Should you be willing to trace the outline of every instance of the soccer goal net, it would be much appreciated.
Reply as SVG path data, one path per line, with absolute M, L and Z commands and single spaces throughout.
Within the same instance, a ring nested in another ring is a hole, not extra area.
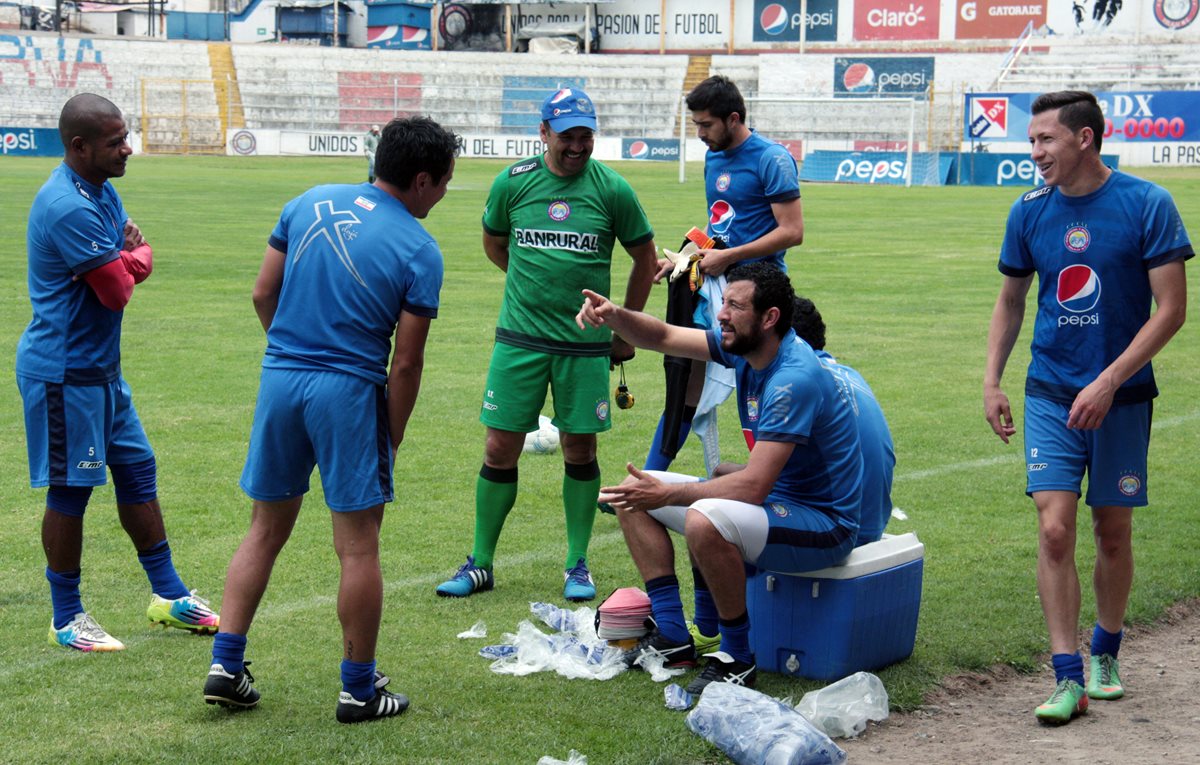
M 857 166 L 873 159 L 892 159 L 886 172 L 902 174 L 903 178 L 891 178 L 889 182 L 909 185 L 936 184 L 938 171 L 936 155 L 921 154 L 928 150 L 927 127 L 929 116 L 929 101 L 903 97 L 886 98 L 746 97 L 748 125 L 763 135 L 786 146 L 799 163 L 813 163 L 805 175 L 809 177 L 825 177 L 831 170 L 830 181 L 838 176 L 838 167 L 844 170 L 848 161 Z M 695 135 L 685 103 L 681 104 L 680 183 L 686 176 L 684 147 Z M 878 181 L 869 178 L 837 177 L 842 180 Z M 861 160 L 847 155 L 857 152 L 862 153 Z

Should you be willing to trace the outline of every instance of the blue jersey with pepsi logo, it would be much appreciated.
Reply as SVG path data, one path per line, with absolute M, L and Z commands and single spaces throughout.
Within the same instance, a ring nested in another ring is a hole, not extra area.
M 879 541 L 891 516 L 892 502 L 890 493 L 896 461 L 894 445 L 885 416 L 872 389 L 858 371 L 840 362 L 825 350 L 814 352 L 823 365 L 835 379 L 839 390 L 855 414 L 863 460 L 863 491 L 857 545 Z
M 357 375 L 379 384 L 385 383 L 391 340 L 401 312 L 436 318 L 443 275 L 443 259 L 435 241 L 398 199 L 371 184 L 318 186 L 287 203 L 270 238 L 269 246 L 286 253 L 284 276 L 277 309 L 268 332 L 264 368 L 335 370 Z
M 999 264 L 1002 274 L 1019 278 L 1038 273 L 1038 306 L 1025 393 L 1068 404 L 1128 347 L 1136 334 L 1149 319 L 1152 299 L 1148 270 L 1172 261 L 1190 258 L 1195 254 L 1171 195 L 1158 185 L 1114 170 L 1104 185 L 1087 196 L 1067 197 L 1055 187 L 1043 187 L 1020 196 L 1009 213 Z M 1148 401 L 1158 395 L 1151 364 L 1147 364 L 1122 385 L 1114 397 L 1114 404 Z
M 766 503 L 779 502 L 800 504 L 824 513 L 841 526 L 854 531 L 858 527 L 862 499 L 863 461 L 855 415 L 832 375 L 828 373 L 811 348 L 790 329 L 772 362 L 761 370 L 755 370 L 743 357 L 725 352 L 720 345 L 720 335 L 714 331 L 707 332 L 710 355 L 713 361 L 735 370 L 739 415 L 742 427 L 753 436 L 754 441 L 778 441 L 794 443 L 794 449 L 767 497 Z
M 705 188 L 710 217 L 707 231 L 710 236 L 723 242 L 729 247 L 736 247 L 756 240 L 778 227 L 771 205 L 800 198 L 799 180 L 796 163 L 785 147 L 751 131 L 750 137 L 738 146 L 725 151 L 708 151 L 705 160 Z M 785 271 L 784 258 L 786 249 L 773 254 L 741 262 L 770 261 Z
M 103 306 L 90 286 L 82 278 L 84 274 L 119 258 L 124 242 L 124 225 L 128 216 L 117 192 L 108 181 L 98 187 L 83 179 L 64 163 L 57 167 L 36 195 L 30 212 L 27 231 L 28 287 L 34 316 L 18 342 L 15 373 L 40 381 L 71 384 L 100 384 L 115 381 L 119 375 L 122 310 L 114 312 Z

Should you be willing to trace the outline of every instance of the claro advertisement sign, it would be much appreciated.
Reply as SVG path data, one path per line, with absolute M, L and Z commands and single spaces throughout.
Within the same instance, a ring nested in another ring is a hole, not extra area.
M 939 4 L 930 0 L 862 0 L 854 5 L 853 35 L 855 40 L 920 40 L 937 39 L 939 35 Z
M 957 0 L 957 15 L 955 37 L 959 39 L 1000 39 L 1011 40 L 1019 36 L 1031 21 L 1035 30 L 1046 23 L 1046 0 Z

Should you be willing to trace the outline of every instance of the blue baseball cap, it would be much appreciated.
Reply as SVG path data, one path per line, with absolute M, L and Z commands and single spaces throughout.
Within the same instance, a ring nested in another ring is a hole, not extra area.
M 557 133 L 581 126 L 596 132 L 597 120 L 593 103 L 589 96 L 580 89 L 564 88 L 550 95 L 543 101 L 541 109 L 541 119 L 549 124 L 550 128 Z

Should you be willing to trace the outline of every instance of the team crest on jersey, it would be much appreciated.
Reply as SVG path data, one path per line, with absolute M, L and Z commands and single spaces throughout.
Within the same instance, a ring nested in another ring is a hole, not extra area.
M 595 409 L 596 418 L 602 422 L 608 420 L 609 406 L 609 402 L 606 400 L 601 400 L 597 402 Z
M 767 506 L 771 511 L 774 514 L 778 517 L 783 518 L 787 517 L 790 513 L 789 509 L 786 506 L 779 503 L 769 503 Z
M 746 400 L 747 419 L 752 422 L 757 421 L 759 417 L 759 402 L 757 397 L 753 396 L 749 396 Z
M 571 209 L 569 204 L 564 200 L 555 200 L 550 203 L 547 211 L 550 219 L 559 222 L 566 220 L 571 215 Z
M 1086 227 L 1081 224 L 1077 224 L 1070 227 L 1066 233 L 1064 243 L 1067 249 L 1075 253 L 1084 253 L 1090 244 L 1090 235 Z
M 1052 186 L 1043 186 L 1043 187 L 1027 193 L 1022 198 L 1023 202 L 1028 202 L 1050 193 L 1054 187 Z
M 1140 491 L 1142 485 L 1139 476 L 1132 474 L 1126 474 L 1119 479 L 1118 484 L 1118 488 L 1123 495 L 1133 497 Z
M 717 178 L 715 182 L 715 186 L 718 191 L 725 192 L 730 186 L 731 182 L 731 178 L 730 174 L 726 172 L 727 173 L 721 173 Z
M 373 211 L 376 205 L 377 204 L 359 195 L 354 201 L 356 205 L 368 211 Z

